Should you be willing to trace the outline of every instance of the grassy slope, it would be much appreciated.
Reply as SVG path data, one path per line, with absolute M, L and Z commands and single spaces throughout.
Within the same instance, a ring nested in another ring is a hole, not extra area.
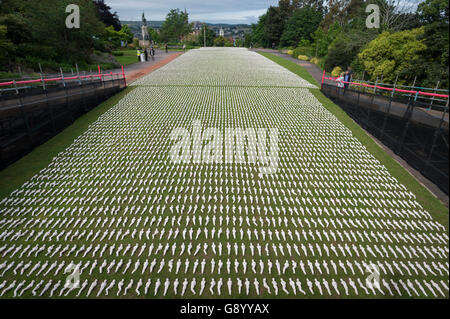
M 309 89 L 312 93 L 323 105 L 327 109 L 341 121 L 367 149 L 372 155 L 380 161 L 399 182 L 407 187 L 409 191 L 416 195 L 418 202 L 439 222 L 449 230 L 449 210 L 427 189 L 420 183 L 405 169 L 382 149 L 360 126 L 355 122 L 338 106 L 329 99 L 318 89 Z M 282 66 L 313 84 L 318 85 L 314 78 L 310 75 L 306 69 L 288 60 L 270 53 L 259 53 Z
M 0 172 L 0 200 L 9 195 L 14 190 L 18 188 L 24 183 L 47 166 L 57 154 L 63 151 L 80 135 L 85 132 L 90 125 L 97 120 L 100 115 L 101 115 L 114 105 L 134 88 L 129 87 L 101 104 L 89 112 L 77 119 L 73 124 L 57 135 L 42 145 L 39 146 L 30 153 L 21 159 Z

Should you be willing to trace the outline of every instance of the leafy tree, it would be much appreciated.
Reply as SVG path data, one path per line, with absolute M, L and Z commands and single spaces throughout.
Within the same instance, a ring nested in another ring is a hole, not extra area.
M 178 9 L 172 9 L 168 14 L 162 26 L 161 33 L 161 40 L 168 42 L 179 42 L 181 38 L 187 35 L 191 32 L 192 28 L 188 21 L 188 12 L 183 12 Z
M 330 26 L 326 32 L 322 27 L 318 28 L 311 36 L 314 41 L 312 48 L 315 53 L 315 56 L 319 57 L 323 57 L 327 56 L 329 47 L 333 41 L 344 33 L 344 28 L 340 26 L 338 22 L 336 22 Z
M 131 43 L 132 43 L 133 39 L 133 35 L 131 32 L 130 28 L 126 25 L 124 25 L 121 30 L 117 32 L 117 31 L 114 30 L 113 26 L 106 27 L 103 35 L 102 38 L 105 42 L 106 45 L 111 49 L 120 48 L 122 43 L 122 42 Z
M 279 8 L 280 7 L 275 7 L 271 6 L 268 10 L 264 28 L 265 37 L 269 45 L 275 44 L 277 47 L 280 43 L 281 36 L 283 32 L 284 26 L 284 20 Z
M 281 46 L 294 46 L 302 39 L 312 40 L 311 34 L 316 30 L 320 23 L 322 19 L 322 13 L 314 9 L 309 7 L 304 7 L 306 8 L 297 9 L 287 22 L 281 38 Z
M 328 48 L 328 53 L 325 62 L 325 69 L 330 70 L 337 66 L 339 66 L 344 69 L 352 65 L 356 67 L 358 54 L 367 44 L 377 36 L 377 31 L 373 32 L 359 29 L 353 29 L 346 33 L 339 33 Z
M 96 6 L 92 0 L 59 0 L 57 6 L 53 0 L 32 1 L 28 0 L 3 0 L 0 4 L 0 25 L 5 25 L 7 30 L 6 37 L 13 45 L 14 54 L 9 55 L 14 57 L 12 63 L 19 61 L 33 67 L 37 68 L 37 61 L 49 61 L 70 64 L 88 62 L 90 54 L 104 31 L 104 25 L 98 18 Z M 67 15 L 65 8 L 70 4 L 78 4 L 82 13 L 80 17 L 81 27 L 77 29 L 67 29 L 65 23 Z
M 252 35 L 250 34 L 245 34 L 244 42 L 244 46 L 247 48 L 249 48 L 251 46 L 252 42 Z
M 426 46 L 420 38 L 424 33 L 424 27 L 416 29 L 403 31 L 392 33 L 388 32 L 384 32 L 370 42 L 367 46 L 358 56 L 362 64 L 373 80 L 382 75 L 385 81 L 392 83 L 398 74 L 401 82 L 406 82 L 411 83 L 414 76 L 414 70 L 420 57 L 420 52 L 426 49 Z
M 5 64 L 9 57 L 10 53 L 14 52 L 13 51 L 13 44 L 7 37 L 7 27 L 3 25 L 0 25 L 0 65 Z
M 133 39 L 133 35 L 134 36 L 129 26 L 127 25 L 123 25 L 121 30 L 119 32 L 120 36 L 122 41 L 126 41 L 128 43 L 132 43 Z
M 150 40 L 151 40 L 157 43 L 158 42 L 160 41 L 160 36 L 158 32 L 154 29 L 150 27 L 148 27 L 149 37 L 150 35 Z
M 206 26 L 206 44 L 207 47 L 211 47 L 214 46 L 214 42 L 216 35 L 214 31 Z M 205 41 L 205 32 L 204 30 L 205 28 L 202 28 L 199 34 L 198 43 L 199 46 L 203 46 Z
M 214 39 L 214 46 L 217 47 L 224 47 L 226 42 L 225 38 L 221 36 Z
M 437 81 L 441 81 L 441 86 L 448 89 L 449 83 L 449 2 L 444 0 L 426 0 L 419 5 L 417 12 L 421 23 L 424 24 L 424 33 L 421 38 L 426 46 L 426 49 L 421 52 L 421 58 L 416 70 L 422 85 L 432 87 L 436 85 Z
M 279 4 L 278 5 L 279 11 L 284 23 L 286 23 L 288 19 L 292 16 L 293 11 L 294 11 L 290 0 L 279 0 Z
M 108 6 L 104 1 L 105 0 L 94 0 L 94 3 L 97 8 L 99 18 L 107 27 L 111 26 L 113 27 L 115 31 L 120 31 L 122 28 L 117 12 L 112 13 L 111 11 L 111 7 Z
M 267 18 L 267 14 L 263 14 L 263 15 L 259 17 L 258 23 L 252 25 L 252 42 L 253 40 L 255 46 L 266 47 L 270 46 L 265 33 L 265 26 Z
M 322 28 L 323 27 L 318 27 L 311 36 L 313 41 L 312 47 L 316 57 L 323 57 L 327 55 L 328 51 L 329 42 L 327 36 L 327 35 Z

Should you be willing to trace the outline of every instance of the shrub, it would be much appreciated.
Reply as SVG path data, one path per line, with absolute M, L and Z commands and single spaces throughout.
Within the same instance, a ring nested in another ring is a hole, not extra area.
M 293 54 L 293 50 L 288 50 L 287 53 L 288 55 L 292 56 Z
M 309 61 L 309 57 L 305 55 L 299 55 L 298 58 L 299 60 L 308 61 Z
M 343 71 L 341 67 L 337 66 L 333 69 L 333 70 L 331 74 L 333 76 L 331 77 L 336 77 L 340 76 L 340 75 Z
M 312 56 L 314 55 L 312 51 L 313 51 L 311 47 L 307 47 L 301 46 L 303 47 L 298 47 L 292 51 L 292 57 L 297 58 L 299 55 Z
M 311 58 L 310 61 L 312 63 L 316 65 L 319 65 L 320 60 L 318 58 L 314 57 L 315 58 Z

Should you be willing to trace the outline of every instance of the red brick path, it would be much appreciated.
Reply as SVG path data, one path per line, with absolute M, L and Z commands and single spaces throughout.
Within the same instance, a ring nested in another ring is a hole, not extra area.
M 172 61 L 176 58 L 182 54 L 183 53 L 175 53 L 170 55 L 170 56 L 163 60 L 159 61 L 155 64 L 146 68 L 132 72 L 132 73 L 127 75 L 127 83 L 129 84 L 150 73 L 162 67 Z

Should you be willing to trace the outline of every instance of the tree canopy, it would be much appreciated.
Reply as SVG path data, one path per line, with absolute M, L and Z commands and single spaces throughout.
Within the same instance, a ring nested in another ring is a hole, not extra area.
M 183 12 L 178 9 L 172 9 L 168 14 L 162 26 L 160 35 L 162 40 L 166 42 L 179 42 L 181 38 L 189 34 L 192 30 L 192 26 L 189 22 L 189 16 L 187 12 Z
M 281 37 L 281 46 L 294 46 L 298 44 L 300 40 L 305 39 L 312 40 L 312 34 L 318 27 L 322 19 L 322 12 L 319 11 L 310 7 L 306 7 L 295 10 L 292 16 L 288 20 L 284 29 L 283 33 Z

